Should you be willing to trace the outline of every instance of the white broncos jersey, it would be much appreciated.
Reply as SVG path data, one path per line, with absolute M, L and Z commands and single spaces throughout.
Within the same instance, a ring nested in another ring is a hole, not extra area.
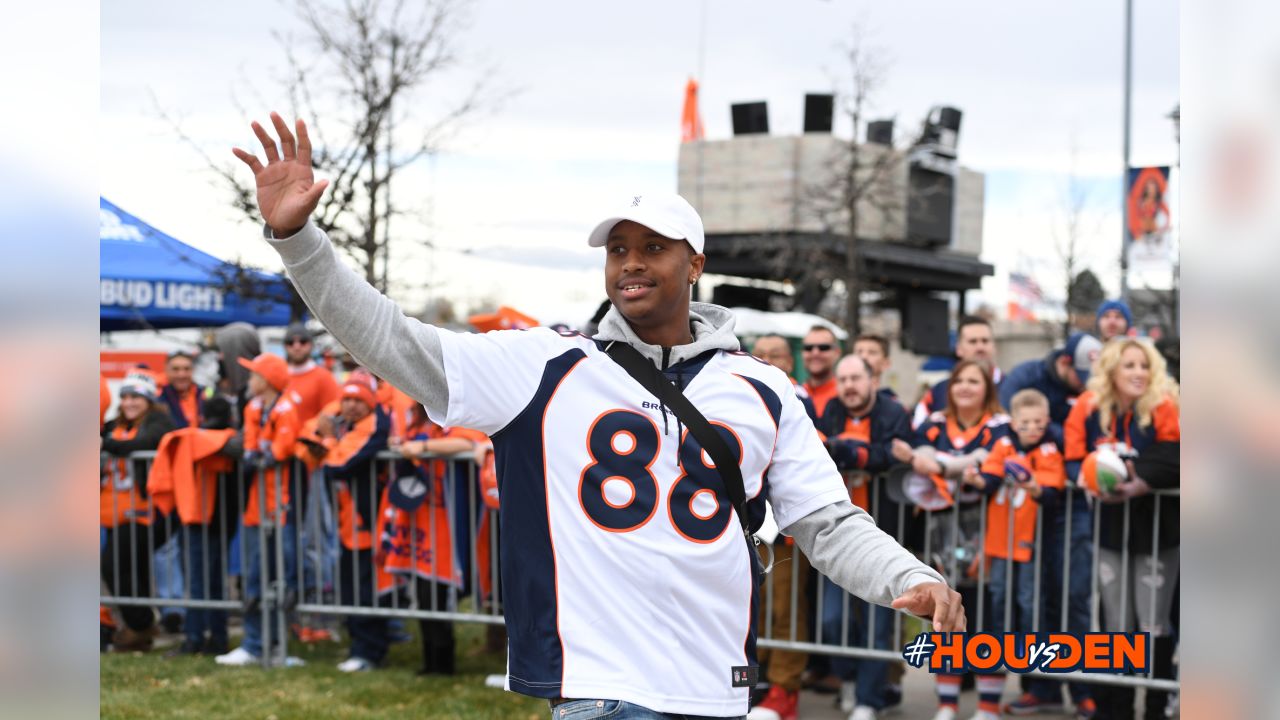
M 481 430 L 493 438 L 500 484 L 503 599 L 509 633 L 508 689 L 536 697 L 607 698 L 636 703 L 660 712 L 716 716 L 745 715 L 749 689 L 734 676 L 755 663 L 756 592 L 752 559 L 719 473 L 685 427 L 588 337 L 539 329 L 475 335 L 440 332 L 449 396 L 447 416 L 435 422 Z M 847 497 L 839 476 L 785 374 L 745 353 L 712 350 L 665 370 L 739 455 L 750 515 L 762 517 L 767 496 L 780 527 Z

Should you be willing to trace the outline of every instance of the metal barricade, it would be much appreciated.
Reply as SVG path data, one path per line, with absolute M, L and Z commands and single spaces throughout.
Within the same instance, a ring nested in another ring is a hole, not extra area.
M 297 461 L 290 462 L 288 503 L 280 513 L 268 514 L 263 477 L 269 475 L 275 498 L 282 498 L 284 473 L 243 468 L 219 478 L 206 523 L 188 524 L 157 517 L 150 526 L 131 522 L 110 531 L 118 536 L 104 548 L 102 604 L 121 608 L 174 606 L 196 611 L 210 633 L 224 632 L 226 613 L 257 613 L 262 629 L 262 666 L 287 665 L 291 615 L 309 615 L 503 624 L 497 512 L 483 505 L 476 466 L 469 455 L 420 457 L 445 463 L 445 472 L 432 474 L 439 487 L 427 487 L 426 513 L 409 514 L 404 533 L 409 561 L 404 571 L 388 575 L 376 567 L 390 508 L 383 498 L 389 483 L 400 481 L 401 454 L 383 450 L 370 465 L 366 477 L 348 480 L 344 489 Z M 985 629 L 998 612 L 1000 628 L 1012 632 L 1017 622 L 1016 570 L 1032 572 L 1031 631 L 1071 631 L 1072 544 L 1070 531 L 1080 504 L 1089 509 L 1088 631 L 1103 629 L 1100 570 L 1103 530 L 1098 500 L 1080 501 L 1083 491 L 1069 485 L 1061 495 L 1059 517 L 1037 513 L 1031 568 L 1007 567 L 999 607 L 990 607 L 986 537 L 988 499 L 929 512 L 887 498 L 883 478 L 875 477 L 869 483 L 870 512 L 896 539 L 973 599 L 965 604 L 971 630 Z M 887 647 L 877 647 L 876 638 L 885 614 L 841 591 L 837 614 L 823 593 L 824 577 L 811 578 L 792 549 L 791 560 L 778 563 L 760 587 L 759 648 L 884 661 L 900 661 L 906 624 L 921 622 L 894 611 Z M 184 598 L 159 598 L 150 572 L 120 556 L 125 547 L 140 557 L 151 558 L 160 540 L 177 532 L 184 574 Z M 1132 604 L 1135 581 L 1158 584 L 1159 559 L 1149 562 L 1150 575 L 1138 577 L 1131 569 L 1129 500 L 1121 506 L 1118 595 L 1121 617 L 1113 625 L 1127 627 L 1131 614 L 1142 616 Z M 1030 673 L 1055 680 L 1177 690 L 1179 681 L 1143 676 Z M 1049 518 L 1064 526 L 1059 564 L 1044 562 Z M 347 523 L 345 538 L 332 535 L 342 524 L 339 490 L 347 491 L 352 511 L 361 507 L 364 526 Z M 1158 549 L 1163 505 L 1178 502 L 1178 490 L 1156 491 L 1152 549 Z M 441 576 L 439 557 L 440 522 L 448 523 L 451 573 Z M 257 494 L 258 525 L 244 526 L 240 518 L 252 492 Z M 246 576 L 251 564 L 246 543 L 256 547 L 260 582 L 251 588 Z M 136 481 L 156 453 L 146 452 L 131 456 Z M 1051 592 L 1056 592 L 1060 609 L 1051 617 L 1043 610 Z M 1151 592 L 1145 618 L 1158 617 L 1157 595 Z M 434 573 L 422 574 L 416 561 L 424 551 Z M 340 579 L 348 575 L 358 586 L 349 589 L 345 603 Z M 860 624 L 864 643 L 849 643 L 850 631 Z M 1013 523 L 1009 523 L 1005 556 L 1013 556 Z M 1003 502 L 1019 503 L 1017 492 L 1002 487 Z M 146 512 L 155 517 L 154 498 L 147 496 Z M 775 604 L 786 602 L 780 618 L 774 618 Z M 245 542 L 248 531 L 256 534 L 257 542 Z M 1055 569 L 1052 583 L 1044 565 Z
M 1128 620 L 1139 611 L 1132 602 L 1135 583 L 1153 586 L 1172 582 L 1162 575 L 1160 559 L 1145 563 L 1146 575 L 1132 571 L 1129 518 L 1133 499 L 1118 503 L 1123 521 L 1120 529 L 1118 587 L 1120 619 L 1104 626 L 1099 564 L 1103 534 L 1101 501 L 1086 497 L 1083 490 L 1070 485 L 1062 491 L 1053 516 L 1041 508 L 1036 517 L 1033 548 L 1028 563 L 1011 562 L 1001 574 L 1003 585 L 999 606 L 992 607 L 990 594 L 993 590 L 988 568 L 992 560 L 986 551 L 989 495 L 969 503 L 958 502 L 943 510 L 926 511 L 890 500 L 884 493 L 885 479 L 877 476 L 869 482 L 869 510 L 882 527 L 889 526 L 895 539 L 943 575 L 964 597 L 970 631 L 989 630 L 995 620 L 1002 631 L 1085 632 L 1106 630 L 1151 631 L 1165 628 L 1134 627 Z M 825 576 L 812 583 L 799 573 L 800 562 L 781 562 L 762 586 L 757 643 L 762 648 L 869 660 L 902 661 L 901 648 L 910 638 L 903 635 L 905 622 L 915 623 L 912 633 L 929 630 L 925 623 L 895 611 L 888 647 L 876 647 L 876 629 L 882 613 L 842 591 L 837 621 L 822 622 L 824 617 L 830 618 L 829 593 L 824 592 Z M 1144 687 L 1155 690 L 1178 690 L 1178 680 L 1153 677 L 1151 672 L 1136 676 L 1074 672 L 1049 674 L 1036 671 L 1026 674 L 1060 681 Z M 1165 505 L 1179 501 L 1178 489 L 1153 491 L 1155 511 L 1151 542 L 1153 550 L 1158 547 Z M 1020 622 L 1015 594 L 1019 571 L 1031 574 L 1031 618 Z M 1087 553 L 1073 552 L 1071 533 L 1082 503 L 1089 511 Z M 1088 622 L 1084 628 L 1070 621 L 1071 611 L 1080 612 L 1078 595 L 1074 607 L 1068 590 L 1082 582 L 1088 583 Z M 1046 517 L 1063 526 L 1057 563 L 1045 559 Z M 804 630 L 795 626 L 796 607 L 807 602 L 812 608 L 813 641 L 800 641 Z M 1021 491 L 1007 485 L 996 492 L 997 502 L 1017 504 L 1028 501 Z M 1091 557 L 1087 579 L 1072 576 L 1072 554 Z M 1014 557 L 1014 522 L 1006 522 L 1005 557 Z M 1151 592 L 1145 600 L 1146 618 L 1158 618 L 1157 593 Z M 790 624 L 777 622 L 774 611 L 777 601 L 791 609 Z M 1050 591 L 1056 591 L 1059 609 L 1051 618 L 1043 611 Z M 860 624 L 861 643 L 850 643 L 850 631 Z M 1053 584 L 1044 566 L 1055 567 Z M 807 597 L 810 590 L 817 590 L 817 597 Z M 778 593 L 789 594 L 779 602 Z

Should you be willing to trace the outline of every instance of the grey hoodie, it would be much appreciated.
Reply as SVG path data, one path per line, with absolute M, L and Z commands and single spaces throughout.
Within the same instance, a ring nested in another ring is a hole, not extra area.
M 259 339 L 255 328 L 247 322 L 233 322 L 215 331 L 214 341 L 222 356 L 223 366 L 222 370 L 230 384 L 232 392 L 238 395 L 247 387 L 249 371 L 238 362 L 239 358 L 253 359 L 261 352 Z
M 288 273 L 309 309 L 360 363 L 425 405 L 437 418 L 447 415 L 448 393 L 438 329 L 406 316 L 397 306 L 342 263 L 324 233 L 308 222 L 300 232 L 288 238 L 272 238 L 268 227 L 263 232 L 282 257 Z M 824 507 L 782 529 L 792 536 L 815 568 L 851 593 L 884 606 L 912 586 L 926 582 L 945 582 L 940 574 L 922 563 L 876 526 L 869 514 L 846 500 Z M 597 339 L 628 342 L 662 369 L 712 349 L 737 350 L 740 346 L 733 332 L 734 317 L 726 308 L 694 302 L 689 310 L 693 343 L 667 348 L 642 343 L 615 307 L 610 309 L 602 321 Z

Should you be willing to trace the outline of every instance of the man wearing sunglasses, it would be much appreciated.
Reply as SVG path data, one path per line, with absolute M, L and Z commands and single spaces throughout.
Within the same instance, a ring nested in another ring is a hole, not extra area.
M 284 348 L 291 378 L 287 391 L 296 395 L 293 400 L 303 423 L 316 416 L 322 408 L 341 397 L 341 389 L 330 371 L 313 361 L 314 339 L 303 323 L 293 323 L 287 328 L 284 343 Z
M 821 325 L 814 325 L 804 337 L 802 345 L 802 358 L 808 377 L 803 385 L 810 395 L 819 418 L 821 420 L 823 412 L 830 400 L 836 397 L 835 365 L 841 354 L 841 347 L 835 333 L 828 327 Z
M 718 429 L 730 453 L 737 449 L 750 520 L 768 497 L 777 523 L 819 570 L 861 598 L 931 618 L 937 631 L 961 631 L 966 625 L 959 595 L 856 508 L 785 374 L 741 351 L 730 312 L 718 306 L 691 302 L 690 291 L 706 264 L 704 224 L 686 200 L 668 192 L 629 196 L 589 234 L 588 246 L 603 248 L 605 291 L 612 304 L 595 337 L 543 328 L 474 334 L 454 333 L 414 320 L 341 262 L 330 240 L 309 220 L 328 183 L 314 180 L 306 125 L 298 120 L 295 133 L 273 112 L 279 144 L 256 122 L 252 126 L 266 153 L 266 164 L 242 149 L 233 152 L 253 171 L 267 234 L 306 303 L 358 360 L 420 401 L 437 424 L 472 428 L 492 436 L 501 488 L 502 584 L 521 600 L 504 608 L 509 636 L 507 688 L 549 701 L 554 717 L 604 717 L 632 720 L 695 716 L 744 718 L 756 673 L 754 612 L 760 600 L 754 553 L 742 535 L 726 485 L 680 417 L 613 360 L 607 348 L 623 343 L 660 370 Z

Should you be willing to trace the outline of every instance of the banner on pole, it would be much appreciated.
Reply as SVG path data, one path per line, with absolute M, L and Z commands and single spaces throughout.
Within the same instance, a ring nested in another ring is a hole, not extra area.
M 1169 166 L 1129 168 L 1128 174 L 1126 242 L 1130 267 L 1138 271 L 1171 267 L 1174 259 L 1174 251 L 1172 245 L 1171 218 L 1168 204 Z

